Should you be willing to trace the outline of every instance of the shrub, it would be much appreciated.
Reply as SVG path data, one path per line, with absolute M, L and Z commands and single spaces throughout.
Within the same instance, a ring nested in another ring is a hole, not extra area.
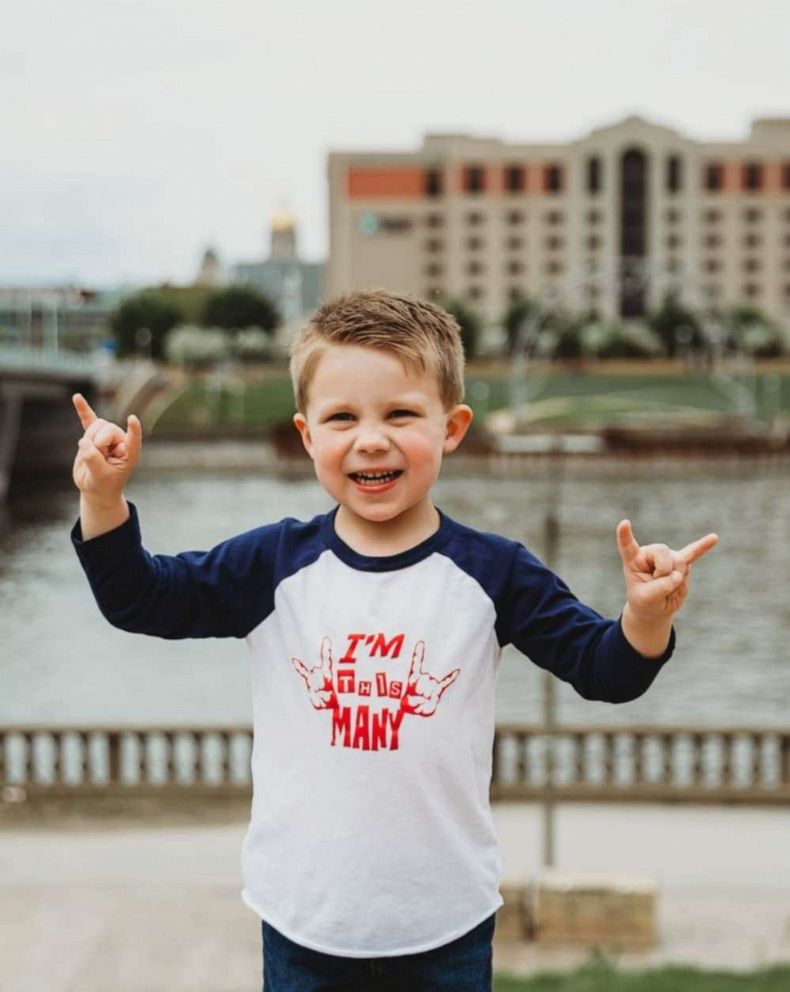
M 192 369 L 209 367 L 227 358 L 230 352 L 230 340 L 228 335 L 220 329 L 203 328 L 190 325 L 182 325 L 171 332 L 167 340 L 166 349 L 168 360 L 183 367 Z

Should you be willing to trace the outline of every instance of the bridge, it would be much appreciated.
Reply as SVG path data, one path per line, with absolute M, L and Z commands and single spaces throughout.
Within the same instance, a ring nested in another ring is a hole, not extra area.
M 0 506 L 5 501 L 12 481 L 69 473 L 80 431 L 71 404 L 71 394 L 80 392 L 106 416 L 120 422 L 154 390 L 158 390 L 167 379 L 166 375 L 147 359 L 122 364 L 105 352 L 83 353 L 16 345 L 0 345 Z

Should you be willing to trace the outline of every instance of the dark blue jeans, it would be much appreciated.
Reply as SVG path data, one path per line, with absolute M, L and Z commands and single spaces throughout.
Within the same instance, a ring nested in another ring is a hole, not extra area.
M 264 992 L 492 992 L 492 943 L 495 925 L 494 914 L 468 933 L 443 946 L 424 952 L 401 956 L 357 959 L 335 956 L 307 949 L 291 941 L 266 923 L 262 921 L 264 973 Z

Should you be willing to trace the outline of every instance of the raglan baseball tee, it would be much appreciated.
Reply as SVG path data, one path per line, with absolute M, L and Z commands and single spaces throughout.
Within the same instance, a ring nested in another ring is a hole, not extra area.
M 489 805 L 496 677 L 502 646 L 510 643 L 591 700 L 626 701 L 644 693 L 674 648 L 674 630 L 665 654 L 657 660 L 644 659 L 625 639 L 619 620 L 606 619 L 579 601 L 555 574 L 519 543 L 461 525 L 440 512 L 439 530 L 414 548 L 385 558 L 356 554 L 334 531 L 335 510 L 304 523 L 290 518 L 243 533 L 206 552 L 189 551 L 176 556 L 150 555 L 142 545 L 136 508 L 127 522 L 110 532 L 83 542 L 78 521 L 71 538 L 103 615 L 120 629 L 167 638 L 246 637 L 251 667 L 254 724 L 252 817 L 243 847 L 244 901 L 262 918 L 299 945 L 348 958 L 411 954 L 440 946 L 469 931 L 499 907 L 500 860 Z

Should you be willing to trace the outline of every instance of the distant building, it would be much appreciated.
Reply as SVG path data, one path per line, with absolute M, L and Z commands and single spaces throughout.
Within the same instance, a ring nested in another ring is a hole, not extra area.
M 428 299 L 462 298 L 493 322 L 499 319 L 512 299 L 555 291 L 569 306 L 610 318 L 641 318 L 673 291 L 691 304 L 722 308 L 743 304 L 755 305 L 790 330 L 790 119 L 755 120 L 747 139 L 740 142 L 700 142 L 636 116 L 562 144 L 519 144 L 460 134 L 428 134 L 417 151 L 334 152 L 329 155 L 330 243 L 326 291 L 331 295 L 357 288 L 379 286 L 413 293 Z
M 230 271 L 232 283 L 249 285 L 258 289 L 274 302 L 281 314 L 285 328 L 292 328 L 317 308 L 321 299 L 323 264 L 301 261 L 298 256 L 297 245 L 297 231 L 294 217 L 289 213 L 281 210 L 272 219 L 270 233 L 270 256 L 266 261 L 235 264 Z
M 223 284 L 223 273 L 218 254 L 214 248 L 210 246 L 205 249 L 194 285 L 209 288 L 217 288 Z
M 74 286 L 48 287 L 0 286 L 0 344 L 30 347 L 47 350 L 90 351 L 111 337 L 110 318 L 122 298 L 122 290 L 97 290 Z

